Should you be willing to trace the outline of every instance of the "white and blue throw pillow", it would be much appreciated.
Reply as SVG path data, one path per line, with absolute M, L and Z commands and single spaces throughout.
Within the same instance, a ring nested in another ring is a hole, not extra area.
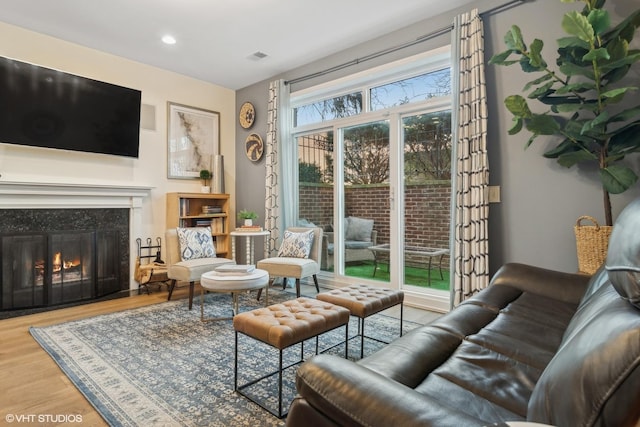
M 314 236 L 314 229 L 303 232 L 294 232 L 287 230 L 285 231 L 283 241 L 278 253 L 278 257 L 308 258 L 312 247 Z
M 193 227 L 191 228 L 177 228 L 181 258 L 184 261 L 195 259 L 216 257 L 215 245 L 214 246 L 210 227 Z

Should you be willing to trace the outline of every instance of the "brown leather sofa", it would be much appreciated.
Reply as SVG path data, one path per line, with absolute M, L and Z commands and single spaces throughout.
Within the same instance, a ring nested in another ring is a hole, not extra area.
M 506 264 L 494 277 L 489 287 L 429 325 L 419 327 L 357 363 L 330 355 L 319 355 L 301 365 L 296 376 L 297 395 L 290 408 L 286 426 L 482 426 L 524 421 L 560 426 L 640 426 L 640 200 L 635 200 L 621 213 L 613 230 L 606 263 L 593 277 L 557 272 L 520 264 Z

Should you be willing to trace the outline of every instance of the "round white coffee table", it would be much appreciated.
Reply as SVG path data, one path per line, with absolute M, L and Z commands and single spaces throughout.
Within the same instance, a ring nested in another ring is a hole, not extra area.
M 212 271 L 202 274 L 200 282 L 201 286 L 201 295 L 200 299 L 201 305 L 201 321 L 231 320 L 238 312 L 238 293 L 251 290 L 265 288 L 265 306 L 268 306 L 268 301 L 269 275 L 267 271 L 259 269 L 254 269 L 251 273 L 243 274 L 228 274 Z M 205 291 L 221 293 L 231 293 L 233 301 L 233 316 L 229 317 L 220 317 L 204 318 L 204 295 Z

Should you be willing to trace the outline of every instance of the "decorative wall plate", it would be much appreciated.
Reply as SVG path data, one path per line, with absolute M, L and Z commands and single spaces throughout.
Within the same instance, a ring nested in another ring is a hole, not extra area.
M 255 118 L 255 109 L 252 103 L 248 102 L 242 103 L 239 113 L 239 122 L 242 128 L 248 129 L 254 124 Z
M 247 138 L 245 142 L 245 149 L 247 157 L 252 161 L 256 161 L 260 160 L 263 154 L 264 147 L 262 138 L 258 134 L 252 133 Z

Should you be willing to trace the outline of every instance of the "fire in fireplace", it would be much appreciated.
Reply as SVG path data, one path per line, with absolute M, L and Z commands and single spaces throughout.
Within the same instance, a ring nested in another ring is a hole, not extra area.
M 0 296 L 0 310 L 7 310 L 44 307 L 97 298 L 128 288 L 128 211 L 120 209 L 111 210 L 123 212 L 107 215 L 111 221 L 104 221 L 104 212 L 90 209 L 77 210 L 59 210 L 70 216 L 64 221 L 54 224 L 75 224 L 72 230 L 52 230 L 40 213 L 31 209 L 26 217 L 32 217 L 31 225 L 13 230 L 0 230 L 0 265 L 2 292 Z M 60 211 L 53 214 L 59 220 Z

